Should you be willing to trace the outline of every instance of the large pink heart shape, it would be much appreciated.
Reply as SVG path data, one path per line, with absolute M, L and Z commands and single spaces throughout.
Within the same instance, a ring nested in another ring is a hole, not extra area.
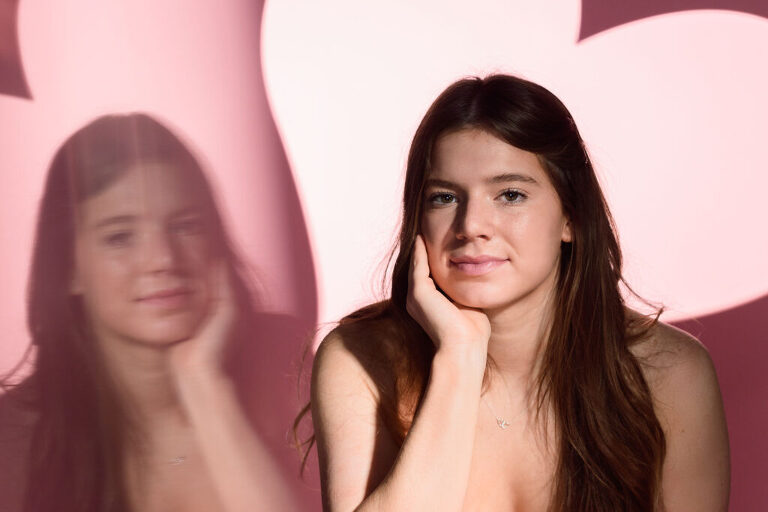
M 574 114 L 594 158 L 619 227 L 629 281 L 644 297 L 667 305 L 667 319 L 688 317 L 728 308 L 767 293 L 768 230 L 764 229 L 768 128 L 768 68 L 757 62 L 756 49 L 768 47 L 768 20 L 741 13 L 722 11 L 689 11 L 645 19 L 606 31 L 577 44 L 580 2 L 483 0 L 474 3 L 430 1 L 375 4 L 336 0 L 317 3 L 283 0 L 266 3 L 263 34 L 263 61 L 269 97 L 308 214 L 321 285 L 321 319 L 332 320 L 372 297 L 373 272 L 389 246 L 396 222 L 404 161 L 410 138 L 423 112 L 439 91 L 458 77 L 495 71 L 513 72 L 544 84 L 564 100 Z

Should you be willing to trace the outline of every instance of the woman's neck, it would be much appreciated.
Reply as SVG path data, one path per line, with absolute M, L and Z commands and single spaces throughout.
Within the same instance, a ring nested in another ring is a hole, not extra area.
M 119 398 L 128 408 L 140 425 L 151 428 L 152 424 L 174 421 L 186 422 L 186 418 L 180 403 L 168 363 L 167 348 L 163 346 L 157 347 L 121 339 L 115 336 L 99 335 L 98 339 L 105 365 Z
M 555 275 L 551 275 L 549 279 L 525 297 L 502 308 L 485 311 L 490 321 L 491 333 L 487 350 L 496 371 L 501 372 L 507 381 L 530 385 L 541 359 L 552 320 L 554 305 Z

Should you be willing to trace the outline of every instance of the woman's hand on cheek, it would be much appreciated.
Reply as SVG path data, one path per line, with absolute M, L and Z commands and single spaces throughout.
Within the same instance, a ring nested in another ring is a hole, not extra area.
M 434 342 L 438 352 L 467 351 L 481 353 L 484 362 L 490 331 L 490 324 L 488 318 L 481 310 L 465 307 L 451 301 L 437 289 L 430 275 L 427 252 L 423 239 L 419 234 L 416 239 L 411 260 L 407 306 L 408 312 L 422 327 Z
M 208 316 L 192 338 L 177 343 L 169 349 L 169 363 L 173 374 L 177 381 L 187 377 L 209 377 L 223 375 L 223 363 L 224 353 L 231 333 L 235 318 L 235 302 L 233 298 L 230 271 L 224 261 L 215 261 L 212 267 L 210 277 L 210 304 Z

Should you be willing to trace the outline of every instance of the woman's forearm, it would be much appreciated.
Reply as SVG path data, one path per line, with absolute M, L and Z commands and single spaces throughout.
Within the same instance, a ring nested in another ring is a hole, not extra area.
M 280 469 L 246 418 L 231 382 L 225 376 L 202 373 L 179 379 L 180 394 L 211 476 L 227 512 L 250 512 L 256 510 L 293 511 L 297 510 L 291 491 Z
M 387 477 L 357 509 L 361 512 L 406 510 L 413 511 L 439 510 L 445 512 L 462 509 L 468 481 L 476 428 L 478 410 L 485 365 L 485 354 L 469 353 L 450 353 L 438 351 L 433 361 L 430 377 L 425 396 L 399 454 Z

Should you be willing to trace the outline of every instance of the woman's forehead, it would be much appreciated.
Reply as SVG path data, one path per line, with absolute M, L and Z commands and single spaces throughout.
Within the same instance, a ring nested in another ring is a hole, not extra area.
M 141 217 L 149 216 L 162 218 L 185 211 L 203 210 L 205 203 L 205 191 L 199 180 L 190 179 L 189 172 L 175 165 L 161 162 L 149 162 L 133 165 L 127 168 L 111 183 L 102 190 L 80 202 L 79 209 L 80 217 L 88 224 L 97 223 L 106 217 L 122 216 Z
M 536 154 L 517 148 L 487 131 L 474 128 L 470 128 L 448 133 L 438 138 L 435 144 L 430 172 L 427 179 L 444 180 L 458 183 L 499 181 L 505 178 L 520 177 L 522 181 L 545 182 L 548 178 Z

